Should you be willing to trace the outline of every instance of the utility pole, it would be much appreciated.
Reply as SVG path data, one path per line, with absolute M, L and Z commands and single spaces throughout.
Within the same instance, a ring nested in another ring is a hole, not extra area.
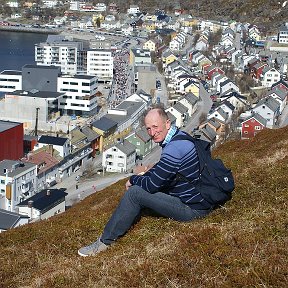
M 35 128 L 34 135 L 37 136 L 38 136 L 38 112 L 40 109 L 38 106 L 36 109 L 36 115 Z

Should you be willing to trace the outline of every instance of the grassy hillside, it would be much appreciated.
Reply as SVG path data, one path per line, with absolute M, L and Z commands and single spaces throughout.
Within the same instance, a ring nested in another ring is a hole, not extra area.
M 166 219 L 147 216 L 134 226 L 132 230 L 112 247 L 96 257 L 82 258 L 77 255 L 78 248 L 93 241 L 101 231 L 124 191 L 125 179 L 87 198 L 64 213 L 48 220 L 28 225 L 0 234 L 0 287 L 156 287 L 287 287 L 287 249 L 288 245 L 287 230 L 288 128 L 276 130 L 266 130 L 250 141 L 237 141 L 227 143 L 215 151 L 234 172 L 236 180 L 236 188 L 233 199 L 222 208 L 215 211 L 206 218 L 189 223 L 179 223 Z
M 171 0 L 166 0 L 161 2 L 154 0 L 133 0 L 133 4 L 138 4 L 141 10 L 151 12 L 158 8 L 163 9 L 168 12 L 174 12 L 175 7 L 184 9 L 186 13 L 189 13 L 197 17 L 203 17 L 204 19 L 225 20 L 231 20 L 231 19 L 243 22 L 247 22 L 259 25 L 263 29 L 265 26 L 268 31 L 273 31 L 282 23 L 288 20 L 288 4 L 281 6 L 286 1 L 282 0 L 247 0 L 243 1 L 235 0 L 177 0 L 179 1 Z M 115 0 L 113 1 L 118 4 L 121 12 L 126 12 L 132 2 L 131 1 Z

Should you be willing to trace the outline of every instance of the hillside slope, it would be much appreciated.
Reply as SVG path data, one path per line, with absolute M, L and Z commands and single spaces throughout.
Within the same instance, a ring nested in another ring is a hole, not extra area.
M 203 17 L 203 19 L 226 20 L 233 20 L 260 25 L 261 29 L 265 27 L 268 31 L 274 31 L 282 23 L 288 20 L 288 3 L 284 0 L 247 0 L 243 1 L 235 0 L 177 0 L 179 1 L 172 0 L 168 0 L 160 2 L 155 0 L 134 0 L 133 4 L 139 5 L 141 11 L 153 12 L 157 8 L 163 9 L 167 12 L 173 13 L 175 8 L 182 8 L 185 12 L 197 17 Z M 130 7 L 131 1 L 113 0 L 117 4 L 122 12 L 126 11 Z
M 125 179 L 87 198 L 64 213 L 42 222 L 31 224 L 0 234 L 0 287 L 149 287 L 287 287 L 287 249 L 288 245 L 287 226 L 288 134 L 288 127 L 277 130 L 265 130 L 250 141 L 235 141 L 227 143 L 214 152 L 235 172 L 236 188 L 233 199 L 222 208 L 215 211 L 206 218 L 189 223 L 180 223 L 167 219 L 144 216 L 129 233 L 118 241 L 116 245 L 94 257 L 82 258 L 77 255 L 77 249 L 93 241 L 101 231 L 123 193 Z

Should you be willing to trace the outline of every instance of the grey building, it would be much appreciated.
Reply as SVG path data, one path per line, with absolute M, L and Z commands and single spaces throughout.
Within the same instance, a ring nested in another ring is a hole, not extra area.
M 49 66 L 25 65 L 22 69 L 22 90 L 30 91 L 31 90 L 35 89 L 40 91 L 44 91 L 57 92 L 57 80 L 60 75 L 61 75 L 61 71 L 60 67 L 53 66 Z

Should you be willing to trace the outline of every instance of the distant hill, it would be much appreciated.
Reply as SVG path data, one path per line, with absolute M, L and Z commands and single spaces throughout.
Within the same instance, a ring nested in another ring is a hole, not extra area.
M 288 235 L 287 231 L 288 161 L 288 127 L 276 130 L 265 129 L 250 141 L 232 141 L 220 146 L 214 153 L 215 157 L 221 157 L 234 172 L 236 183 L 233 199 L 223 207 L 213 212 L 207 218 L 188 223 L 180 223 L 167 219 L 145 216 L 134 226 L 132 230 L 109 249 L 95 257 L 82 258 L 77 255 L 78 248 L 96 239 L 124 192 L 125 179 L 85 199 L 71 208 L 67 212 L 37 223 L 27 225 L 0 234 L 0 287 L 129 287 L 287 287 L 288 254 L 287 249 Z
M 244 1 L 234 0 L 177 0 L 179 1 L 171 0 L 160 1 L 152 0 L 134 0 L 133 2 L 120 0 L 115 0 L 114 2 L 118 4 L 121 10 L 126 12 L 130 5 L 131 4 L 138 4 L 141 10 L 151 12 L 158 8 L 163 9 L 169 12 L 173 12 L 175 7 L 184 9 L 186 13 L 189 13 L 194 16 L 201 17 L 205 19 L 226 20 L 236 20 L 260 25 L 264 27 L 268 30 L 273 30 L 282 23 L 288 20 L 288 2 L 285 6 L 286 1 L 280 0 L 248 0 Z

